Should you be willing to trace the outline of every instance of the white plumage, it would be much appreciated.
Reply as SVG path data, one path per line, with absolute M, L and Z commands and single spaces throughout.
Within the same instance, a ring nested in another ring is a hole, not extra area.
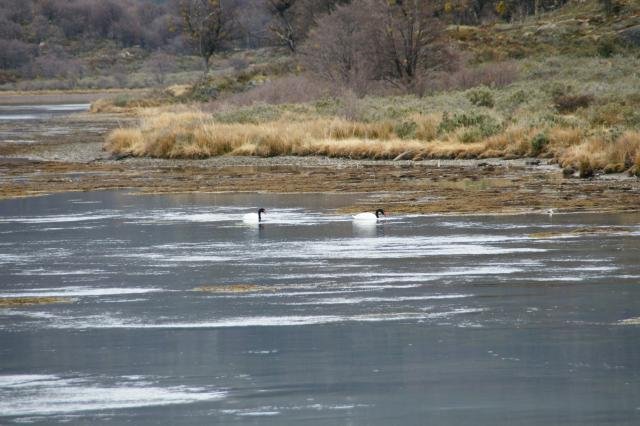
M 357 222 L 377 222 L 378 218 L 374 213 L 366 212 L 364 213 L 360 213 L 353 216 L 353 220 Z
M 260 208 L 257 212 L 252 213 L 248 213 L 244 215 L 243 214 L 242 221 L 246 224 L 258 224 L 262 222 L 263 221 L 262 214 L 266 214 L 266 212 L 264 208 Z
M 376 223 L 379 219 L 379 215 L 385 216 L 385 212 L 381 209 L 377 209 L 375 213 L 366 212 L 362 213 L 359 213 L 353 216 L 353 220 L 354 222 L 363 223 Z

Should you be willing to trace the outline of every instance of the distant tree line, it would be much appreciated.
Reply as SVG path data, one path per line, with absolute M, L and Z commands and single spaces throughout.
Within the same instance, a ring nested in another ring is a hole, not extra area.
M 443 24 L 474 25 L 499 19 L 512 20 L 560 7 L 568 0 L 136 0 L 0 0 L 0 82 L 10 74 L 21 77 L 76 77 L 102 65 L 91 61 L 91 53 L 102 47 L 127 48 L 135 46 L 145 51 L 175 54 L 196 53 L 202 57 L 204 71 L 208 70 L 210 57 L 217 52 L 232 48 L 252 48 L 264 46 L 282 46 L 291 52 L 303 54 L 306 65 L 320 74 L 347 81 L 356 80 L 365 75 L 369 78 L 392 81 L 396 84 L 413 84 L 422 68 L 446 68 L 448 52 L 443 48 Z M 614 10 L 617 0 L 599 0 L 607 11 Z M 330 65 L 320 65 L 330 60 Z

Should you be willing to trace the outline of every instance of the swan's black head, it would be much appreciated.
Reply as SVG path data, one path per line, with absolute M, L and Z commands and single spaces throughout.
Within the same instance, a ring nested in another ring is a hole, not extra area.
M 259 222 L 260 220 L 261 222 L 261 216 L 264 212 L 266 215 L 266 210 L 264 208 L 260 208 L 258 211 Z
M 384 216 L 386 216 L 384 210 L 382 209 L 377 209 L 375 213 L 377 218 L 378 218 L 381 213 Z

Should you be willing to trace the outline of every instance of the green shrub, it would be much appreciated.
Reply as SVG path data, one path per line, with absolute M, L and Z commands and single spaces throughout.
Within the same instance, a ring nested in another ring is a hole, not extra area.
M 531 147 L 531 151 L 534 156 L 541 154 L 542 152 L 550 142 L 548 136 L 543 133 L 538 133 L 540 134 L 535 135 L 530 142 Z
M 483 134 L 481 130 L 477 128 L 474 127 L 464 131 L 459 135 L 459 138 L 460 142 L 465 143 L 471 143 L 476 142 L 482 139 L 483 138 Z
M 442 120 L 439 125 L 438 130 L 439 134 L 444 134 L 452 132 L 460 128 L 476 128 L 480 137 L 486 137 L 491 136 L 499 132 L 503 127 L 492 117 L 486 114 L 466 113 L 455 114 L 452 116 L 445 112 Z
M 186 96 L 188 98 L 197 101 L 205 102 L 217 98 L 219 93 L 217 87 L 209 81 L 201 81 L 194 85 Z
M 598 56 L 605 58 L 609 58 L 613 56 L 616 52 L 617 48 L 617 43 L 615 39 L 610 37 L 606 37 L 601 39 L 598 41 L 596 49 Z
M 478 106 L 493 108 L 494 104 L 495 104 L 492 92 L 488 88 L 483 87 L 475 89 L 468 91 L 466 95 L 468 99 L 473 105 Z
M 130 96 L 124 94 L 120 94 L 115 97 L 113 101 L 113 105 L 117 107 L 126 107 L 131 100 Z
M 406 121 L 400 123 L 395 126 L 394 131 L 397 136 L 402 139 L 414 139 L 416 136 L 417 127 L 418 127 L 416 123 L 412 121 Z
M 620 102 L 613 101 L 602 105 L 599 105 L 589 111 L 589 119 L 592 125 L 599 126 L 628 126 L 634 128 L 640 128 L 640 112 L 636 106 L 630 105 L 625 105 Z
M 221 122 L 228 123 L 250 123 L 257 124 L 277 120 L 282 115 L 282 111 L 277 106 L 262 104 L 255 104 L 251 106 L 223 112 L 216 114 L 216 119 Z
M 527 95 L 525 91 L 521 89 L 520 89 L 510 95 L 508 99 L 508 102 L 513 105 L 516 106 L 521 104 L 527 100 Z
M 543 90 L 551 95 L 553 99 L 563 96 L 572 95 L 575 89 L 574 89 L 573 85 L 555 81 L 547 85 L 543 86 Z

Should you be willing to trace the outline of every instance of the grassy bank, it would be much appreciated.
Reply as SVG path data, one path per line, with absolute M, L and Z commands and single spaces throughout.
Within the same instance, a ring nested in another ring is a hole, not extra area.
M 503 88 L 481 86 L 466 90 L 448 91 L 424 97 L 325 97 L 312 102 L 275 105 L 255 102 L 248 106 L 215 104 L 208 113 L 196 107 L 178 106 L 138 110 L 139 123 L 136 127 L 116 129 L 108 137 L 106 148 L 113 153 L 164 158 L 200 158 L 222 155 L 276 156 L 281 155 L 323 155 L 335 157 L 389 159 L 400 157 L 404 159 L 442 158 L 535 157 L 553 158 L 563 167 L 576 169 L 582 176 L 589 176 L 595 171 L 640 173 L 640 73 L 640 60 L 634 57 L 592 58 L 573 58 L 560 56 L 541 60 L 528 59 L 508 64 L 518 70 L 517 80 Z

